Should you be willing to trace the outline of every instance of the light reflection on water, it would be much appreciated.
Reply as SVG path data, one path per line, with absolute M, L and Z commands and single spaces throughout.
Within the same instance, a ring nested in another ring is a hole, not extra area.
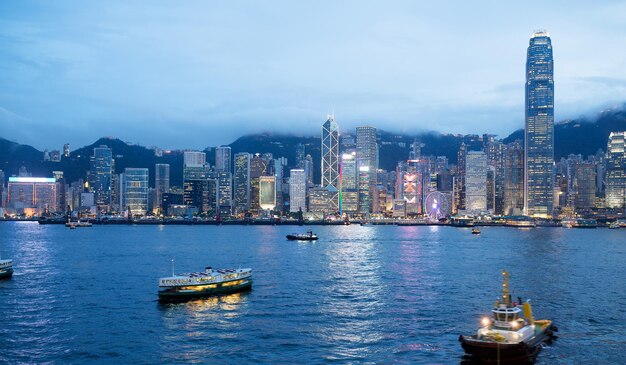
M 541 352 L 539 363 L 620 363 L 626 341 L 626 316 L 615 303 L 625 303 L 626 255 L 625 230 L 569 230 L 554 228 L 518 229 L 485 227 L 479 237 L 468 230 L 448 227 L 366 226 L 313 227 L 321 239 L 313 243 L 288 242 L 284 235 L 307 227 L 237 226 L 206 227 L 188 226 L 111 226 L 71 231 L 61 226 L 0 222 L 2 256 L 14 258 L 16 272 L 13 279 L 0 282 L 0 362 L 112 363 L 320 363 L 458 363 L 463 355 L 457 340 L 459 333 L 474 333 L 481 315 L 486 314 L 500 290 L 500 270 L 505 267 L 511 272 L 514 295 L 532 299 L 537 316 L 554 320 L 561 329 L 557 343 Z M 170 275 L 170 258 L 176 259 L 178 273 L 199 270 L 206 266 L 223 267 L 253 267 L 254 284 L 251 292 L 170 305 L 156 303 L 157 277 Z

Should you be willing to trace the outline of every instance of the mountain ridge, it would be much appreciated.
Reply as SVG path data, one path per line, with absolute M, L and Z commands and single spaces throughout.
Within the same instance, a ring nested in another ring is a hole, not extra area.
M 52 171 L 64 171 L 67 182 L 85 178 L 89 165 L 89 158 L 93 153 L 93 148 L 102 145 L 112 148 L 116 163 L 116 173 L 121 173 L 125 167 L 140 167 L 149 168 L 151 185 L 154 181 L 154 163 L 169 163 L 171 173 L 170 179 L 172 187 L 182 185 L 183 150 L 164 151 L 162 156 L 158 156 L 153 149 L 135 144 L 129 144 L 113 137 L 102 137 L 91 144 L 72 151 L 69 158 L 62 157 L 60 162 L 43 161 L 43 153 L 32 146 L 24 145 L 0 137 L 0 169 L 4 171 L 6 176 L 16 175 L 20 167 L 24 166 L 35 176 L 51 176 Z M 595 118 L 585 117 L 562 121 L 555 124 L 555 160 L 573 153 L 585 156 L 595 154 L 599 148 L 605 150 L 609 132 L 626 130 L 626 104 L 621 107 L 601 112 Z M 464 141 L 470 151 L 480 149 L 482 145 L 479 135 L 442 134 L 434 131 L 411 134 L 395 133 L 379 130 L 378 134 L 380 167 L 386 170 L 394 169 L 398 161 L 407 159 L 412 141 L 417 139 L 421 142 L 423 155 L 446 156 L 451 163 L 456 163 L 458 147 Z M 319 136 L 300 136 L 289 134 L 267 132 L 265 133 L 242 135 L 230 144 L 233 158 L 235 154 L 240 152 L 257 153 L 272 153 L 275 157 L 287 157 L 289 169 L 295 164 L 295 145 L 302 142 L 305 146 L 305 154 L 311 154 L 315 163 L 314 180 L 319 181 L 321 153 L 320 149 L 321 141 Z M 524 129 L 518 129 L 502 140 L 505 144 L 517 139 L 524 140 Z M 207 162 L 214 164 L 214 147 L 206 147 Z

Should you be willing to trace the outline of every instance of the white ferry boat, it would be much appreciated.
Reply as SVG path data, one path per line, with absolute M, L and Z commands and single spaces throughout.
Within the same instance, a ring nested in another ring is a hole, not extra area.
M 158 295 L 160 301 L 178 301 L 211 296 L 229 294 L 246 290 L 250 290 L 252 285 L 252 271 L 250 268 L 238 269 L 215 269 L 211 267 L 206 267 L 204 271 L 177 275 L 172 271 L 172 276 L 159 279 L 159 290 Z
M 13 271 L 13 261 L 10 259 L 0 259 L 0 279 L 7 279 L 12 277 Z

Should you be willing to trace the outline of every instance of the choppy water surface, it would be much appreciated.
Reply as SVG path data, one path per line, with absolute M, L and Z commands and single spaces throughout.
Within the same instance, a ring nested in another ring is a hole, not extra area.
M 62 226 L 41 226 L 36 223 L 0 222 L 0 248 L 3 257 L 13 257 L 16 270 L 13 279 L 0 282 L 0 362 L 55 363 L 113 362 L 136 363 L 305 363 L 310 364 L 459 363 L 463 354 L 457 336 L 473 333 L 499 294 L 502 268 L 510 270 L 514 295 L 532 299 L 536 317 L 553 319 L 560 330 L 556 344 L 541 351 L 538 364 L 602 363 L 624 363 L 626 348 L 626 230 L 597 230 L 483 228 L 480 236 L 471 235 L 469 230 L 449 227 L 346 226 L 313 228 L 321 238 L 315 243 L 286 242 L 285 235 L 301 227 L 259 226 L 96 226 L 72 231 Z M 252 292 L 174 305 L 163 305 L 156 302 L 157 278 L 171 274 L 170 258 L 176 258 L 177 272 L 201 270 L 208 265 L 216 267 L 252 267 L 254 279 Z

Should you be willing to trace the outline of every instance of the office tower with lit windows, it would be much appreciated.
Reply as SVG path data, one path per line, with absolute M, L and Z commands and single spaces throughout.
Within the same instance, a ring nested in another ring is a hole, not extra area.
M 260 202 L 260 176 L 268 176 L 268 160 L 259 154 L 257 153 L 251 158 L 250 163 L 250 211 L 254 213 L 258 213 L 261 209 Z
M 192 151 L 184 151 L 183 176 L 183 182 L 190 180 L 206 180 L 210 171 L 210 167 L 206 160 L 206 155 L 204 152 Z
M 469 151 L 466 156 L 466 169 L 465 174 L 466 196 L 466 211 L 477 213 L 487 210 L 487 174 L 488 170 L 487 157 L 485 153 L 481 151 Z
M 63 155 L 65 158 L 69 158 L 70 156 L 70 145 L 69 143 L 65 143 L 63 147 Z
M 215 167 L 216 171 L 221 172 L 226 172 L 231 173 L 232 171 L 231 151 L 231 147 L 227 146 L 219 146 L 221 147 L 216 147 L 215 152 Z
M 626 208 L 626 132 L 612 132 L 609 136 L 606 155 L 606 166 L 605 179 L 606 185 L 605 189 L 606 195 L 606 205 L 610 208 Z
M 503 195 L 503 215 L 521 215 L 524 208 L 524 150 L 520 139 L 506 145 L 503 154 L 503 181 L 504 188 Z
M 221 171 L 216 173 L 217 182 L 216 183 L 216 191 L 217 195 L 216 200 L 216 209 L 219 213 L 220 217 L 227 217 L 231 215 L 233 210 L 233 204 L 232 200 L 233 195 L 232 190 L 232 174 L 228 172 Z
M 7 200 L 6 207 L 16 213 L 23 214 L 28 216 L 39 215 L 46 210 L 55 211 L 57 203 L 57 183 L 55 178 L 31 177 L 9 177 L 7 188 Z
M 361 183 L 366 183 L 359 180 L 359 196 L 361 197 L 359 201 L 359 210 L 361 213 L 365 211 L 372 212 L 372 203 L 371 199 L 374 195 L 377 178 L 376 174 L 378 169 L 378 156 L 377 133 L 376 128 L 369 126 L 356 127 L 356 154 L 358 166 L 359 176 L 367 176 L 368 180 L 367 182 L 369 190 L 366 196 L 362 190 Z M 367 201 L 361 199 L 367 199 Z
M 168 193 L 170 188 L 170 164 L 155 164 L 155 180 L 156 202 L 154 205 L 158 210 L 162 211 L 162 206 L 163 194 Z
M 234 189 L 233 200 L 235 214 L 244 213 L 250 209 L 250 165 L 251 155 L 246 152 L 236 153 L 234 157 L 234 172 L 233 180 Z
M 358 212 L 357 168 L 356 153 L 355 151 L 343 153 L 342 156 L 340 170 L 340 198 L 339 196 L 340 212 L 347 214 L 354 214 Z
M 553 195 L 554 133 L 554 89 L 553 66 L 553 51 L 550 37 L 546 31 L 539 31 L 532 34 L 527 52 L 525 96 L 525 214 L 532 216 L 552 216 L 554 200 Z
M 289 211 L 293 213 L 293 212 L 306 211 L 306 191 L 307 193 L 306 175 L 304 169 L 290 169 L 289 186 Z
M 339 131 L 338 126 L 334 119 L 334 115 L 330 115 L 327 120 L 322 126 L 321 151 L 322 160 L 321 161 L 321 186 L 329 191 L 329 206 L 331 211 L 339 211 Z
M 274 210 L 276 206 L 276 176 L 259 176 L 259 205 L 260 209 L 265 210 Z
M 148 209 L 148 193 L 149 187 L 148 182 L 149 172 L 147 168 L 126 168 L 123 174 L 123 178 L 121 182 L 123 188 L 122 197 L 122 208 L 134 216 L 141 216 L 145 215 Z
M 90 191 L 94 193 L 95 204 L 99 206 L 107 206 L 111 204 L 112 178 L 114 165 L 113 160 L 112 149 L 104 145 L 94 148 L 93 154 L 90 158 L 90 168 L 88 176 L 89 187 Z
M 464 142 L 462 142 L 457 153 L 457 171 L 455 177 L 455 184 L 454 207 L 453 211 L 456 212 L 459 210 L 465 210 L 466 204 L 466 187 L 465 182 L 466 160 L 467 148 Z

